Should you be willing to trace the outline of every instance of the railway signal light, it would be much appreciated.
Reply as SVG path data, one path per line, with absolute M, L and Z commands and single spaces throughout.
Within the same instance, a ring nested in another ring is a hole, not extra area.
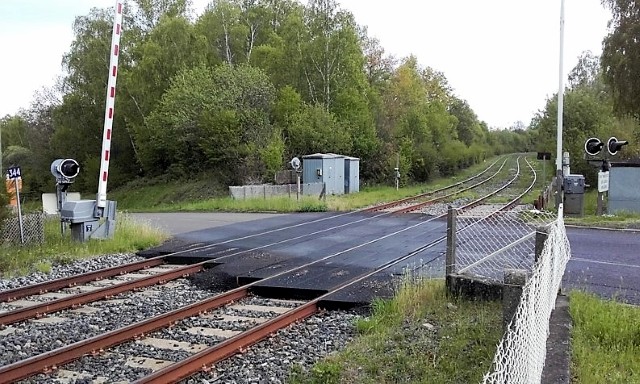
M 607 144 L 607 148 L 610 155 L 616 155 L 617 153 L 623 146 L 628 144 L 628 141 L 618 141 L 616 137 L 612 137 L 608 140 Z
M 74 179 L 79 173 L 80 167 L 77 161 L 73 159 L 58 159 L 53 161 L 50 169 L 52 174 L 56 179 L 59 183 L 68 184 L 72 183 Z
M 603 141 L 602 143 L 598 138 L 589 138 L 585 143 L 585 151 L 588 155 L 595 156 L 600 153 L 604 145 Z

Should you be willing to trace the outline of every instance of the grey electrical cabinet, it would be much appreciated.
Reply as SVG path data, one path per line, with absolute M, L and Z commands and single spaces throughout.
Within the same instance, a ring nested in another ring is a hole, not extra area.
M 585 181 L 584 175 L 574 174 L 564 175 L 563 181 L 564 197 L 564 213 L 568 215 L 583 216 L 584 212 L 584 203 Z
M 565 194 L 584 194 L 585 190 L 585 179 L 583 175 L 575 174 L 572 174 L 564 176 L 564 190 Z

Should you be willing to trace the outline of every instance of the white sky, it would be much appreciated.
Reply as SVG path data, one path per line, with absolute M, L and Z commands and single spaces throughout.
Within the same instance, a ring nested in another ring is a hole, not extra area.
M 387 52 L 399 58 L 412 54 L 417 56 L 421 65 L 430 66 L 445 73 L 458 96 L 468 101 L 479 117 L 493 127 L 507 127 L 520 120 L 528 124 L 535 112 L 544 107 L 545 99 L 558 91 L 560 0 L 338 0 L 342 7 L 352 12 L 358 24 L 368 26 L 369 34 L 378 38 Z M 0 7 L 0 73 L 4 75 L 0 97 L 0 117 L 29 106 L 35 91 L 53 84 L 56 77 L 61 74 L 61 59 L 73 40 L 72 23 L 75 16 L 87 14 L 91 7 L 105 7 L 114 5 L 116 0 L 0 0 Z M 599 0 L 566 0 L 565 49 L 565 76 L 577 62 L 577 57 L 587 49 L 599 55 L 610 13 L 602 8 Z M 193 0 L 197 10 L 202 10 L 209 0 Z

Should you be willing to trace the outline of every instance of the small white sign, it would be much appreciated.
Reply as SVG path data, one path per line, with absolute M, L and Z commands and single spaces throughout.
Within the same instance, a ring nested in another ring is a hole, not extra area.
M 609 190 L 609 172 L 607 171 L 608 172 L 599 171 L 598 176 L 598 192 L 605 192 Z

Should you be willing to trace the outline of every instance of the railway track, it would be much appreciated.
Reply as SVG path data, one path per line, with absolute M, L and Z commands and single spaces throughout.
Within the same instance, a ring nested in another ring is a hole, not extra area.
M 497 171 L 487 178 L 471 185 L 467 187 L 463 187 L 464 184 L 476 180 L 486 173 L 498 163 L 500 158 L 491 164 L 485 170 L 474 176 L 458 182 L 435 190 L 409 197 L 363 209 L 366 212 L 372 212 L 385 211 L 395 213 L 406 213 L 413 212 L 427 206 L 447 199 L 461 193 L 475 188 L 486 183 L 498 175 L 505 165 L 508 160 L 506 157 Z M 459 187 L 463 188 L 450 193 L 443 194 L 443 193 Z M 425 197 L 430 199 L 424 201 Z
M 139 380 L 139 382 L 166 382 L 179 380 L 201 370 L 209 368 L 218 361 L 232 355 L 285 326 L 316 313 L 323 298 L 338 290 L 348 287 L 442 242 L 445 238 L 439 238 L 390 261 L 368 273 L 353 277 L 346 283 L 326 294 L 305 303 L 292 303 L 280 302 L 267 312 L 278 315 L 274 317 L 259 317 L 258 324 L 238 333 L 220 332 L 216 344 L 209 346 L 203 344 L 194 347 L 181 341 L 154 337 L 144 339 L 146 335 L 181 326 L 182 322 L 192 322 L 203 324 L 202 318 L 219 319 L 218 312 L 235 303 L 251 300 L 250 294 L 253 284 L 249 284 L 155 317 L 78 342 L 49 351 L 5 366 L 0 368 L 0 382 L 11 382 L 28 377 L 40 372 L 49 373 L 59 368 L 64 364 L 80 358 L 99 354 L 104 350 L 134 339 L 139 344 L 147 345 L 154 342 L 161 346 L 168 345 L 187 353 L 187 349 L 200 351 L 174 363 L 163 362 L 159 359 L 150 359 L 133 356 L 130 365 L 142 361 L 150 361 L 153 368 L 164 367 L 154 373 Z M 380 238 L 324 257 L 304 265 L 275 274 L 272 279 L 349 252 L 355 249 L 375 244 Z M 23 292 L 48 291 L 64 282 L 58 281 L 49 286 L 41 285 L 29 287 L 23 291 L 3 292 L 4 296 L 0 296 L 6 301 L 29 296 Z M 118 273 L 115 268 L 109 271 L 96 273 L 72 280 L 77 288 L 80 284 L 114 276 Z M 508 183 L 477 200 L 460 208 L 461 210 L 470 209 L 503 190 L 513 183 L 520 176 L 518 159 L 518 172 Z M 133 263 L 123 268 L 134 272 L 143 269 L 157 268 L 160 264 Z M 192 266 L 171 268 L 182 273 L 195 273 L 197 268 L 202 268 L 202 263 Z M 438 218 L 438 216 L 385 236 L 390 237 L 400 232 L 412 229 Z M 519 197 L 504 205 L 501 210 L 516 204 Z M 208 326 L 200 328 L 215 329 L 216 323 L 203 322 Z M 153 263 L 163 263 L 163 257 L 147 260 Z M 229 244 L 233 239 L 221 243 Z M 186 267 L 196 267 L 187 271 Z M 159 283 L 163 280 L 154 277 Z M 222 335 L 229 336 L 221 340 Z M 253 234 L 242 238 L 259 235 Z
M 291 229 L 305 225 L 342 217 L 357 212 L 375 212 L 382 208 L 378 207 L 371 208 L 318 219 L 303 223 L 261 232 L 202 246 L 194 247 L 168 255 L 70 277 L 0 292 L 0 303 L 6 302 L 5 306 L 0 306 L 0 327 L 33 318 L 39 318 L 47 314 L 112 297 L 118 294 L 161 284 L 200 272 L 205 269 L 207 262 L 166 269 L 166 258 L 198 250 L 202 251 L 234 242 L 247 240 L 259 236 Z M 391 212 L 383 212 L 373 216 L 363 218 L 343 224 L 330 226 L 322 230 L 289 237 L 283 240 L 245 250 L 227 252 L 215 259 L 218 261 L 277 245 L 315 236 L 347 226 L 375 219 L 393 213 L 411 212 L 433 202 L 443 200 L 451 196 L 484 184 L 498 175 L 505 165 L 506 158 L 497 171 L 486 179 L 463 189 L 428 201 L 410 205 Z M 457 187 L 476 179 L 490 170 L 500 160 L 497 160 L 477 175 L 434 191 L 383 205 L 388 208 L 395 204 L 406 204 L 410 201 Z M 108 279 L 122 275 L 134 277 L 134 279 L 122 282 Z M 154 273 L 147 275 L 139 273 L 145 271 Z M 71 290 L 81 291 L 72 295 Z M 29 300 L 17 300 L 29 297 Z

